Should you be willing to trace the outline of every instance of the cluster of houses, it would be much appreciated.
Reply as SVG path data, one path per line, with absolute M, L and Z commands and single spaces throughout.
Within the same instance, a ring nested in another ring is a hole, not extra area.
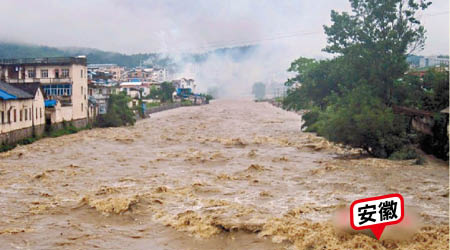
M 94 100 L 94 97 L 99 108 L 99 114 L 104 114 L 107 110 L 107 100 L 112 93 L 124 92 L 131 97 L 130 107 L 136 106 L 141 99 L 149 96 L 152 89 L 159 89 L 161 84 L 164 82 L 170 82 L 177 89 L 189 89 L 189 93 L 194 93 L 196 89 L 196 85 L 194 79 L 183 78 L 172 80 L 169 77 L 167 69 L 150 67 L 151 68 L 142 67 L 142 66 L 130 69 L 126 69 L 113 64 L 88 64 L 88 72 L 89 94 Z M 173 92 L 173 99 L 177 101 L 179 100 L 177 92 Z M 159 100 L 145 99 L 144 102 L 156 102 Z
M 114 64 L 87 64 L 86 56 L 72 57 L 36 58 L 16 59 L 0 59 L 0 145 L 4 143 L 13 143 L 22 139 L 43 134 L 47 126 L 59 126 L 65 122 L 70 122 L 77 127 L 83 127 L 94 120 L 97 115 L 106 113 L 109 96 L 122 91 L 126 92 L 133 100 L 129 106 L 136 105 L 136 100 L 149 95 L 152 89 L 158 89 L 163 81 L 168 81 L 168 73 L 166 69 L 154 68 L 144 68 L 140 67 L 127 70 Z M 177 80 L 171 81 L 176 89 L 181 88 L 185 89 L 189 88 L 192 94 L 195 90 L 195 84 L 193 79 L 182 78 Z

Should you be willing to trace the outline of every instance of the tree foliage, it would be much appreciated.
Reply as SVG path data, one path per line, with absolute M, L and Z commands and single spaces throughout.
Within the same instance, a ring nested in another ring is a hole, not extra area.
M 164 54 L 158 53 L 139 53 L 131 55 L 88 48 L 58 48 L 52 47 L 21 44 L 16 43 L 0 42 L 0 58 L 24 58 L 47 57 L 75 56 L 86 55 L 88 64 L 92 64 L 113 63 L 122 66 L 131 68 L 146 64 L 152 67 L 163 67 L 172 72 L 179 70 L 182 65 L 178 65 L 172 58 Z M 203 53 L 189 53 L 183 54 L 180 61 L 196 63 L 201 63 L 207 60 L 209 56 L 230 56 L 233 60 L 238 61 L 250 56 L 252 51 L 257 47 L 251 45 L 242 46 L 227 48 L 221 48 Z
M 350 0 L 352 13 L 331 11 L 332 24 L 324 27 L 328 43 L 324 51 L 337 55 L 333 59 L 317 61 L 312 59 L 300 58 L 293 62 L 288 70 L 297 73 L 295 77 L 288 80 L 286 85 L 291 86 L 299 82 L 299 87 L 290 89 L 283 103 L 284 108 L 308 109 L 312 111 L 303 117 L 307 130 L 316 132 L 332 141 L 362 148 L 376 157 L 388 157 L 397 152 L 408 152 L 395 155 L 411 155 L 407 145 L 411 142 L 408 137 L 409 123 L 408 118 L 393 113 L 391 106 L 395 104 L 425 109 L 432 106 L 436 112 L 437 107 L 448 105 L 448 84 L 443 83 L 444 77 L 434 74 L 423 80 L 417 77 L 404 75 L 408 68 L 406 60 L 408 54 L 423 47 L 425 39 L 425 30 L 416 17 L 418 11 L 426 9 L 430 5 L 429 1 L 399 0 Z M 437 95 L 433 88 L 446 92 L 447 103 L 443 95 Z
M 254 82 L 252 89 L 252 93 L 258 101 L 265 98 L 266 91 L 266 87 L 264 83 L 260 82 L 256 82 L 255 84 Z
M 134 114 L 132 110 L 128 106 L 128 104 L 132 99 L 124 93 L 120 93 L 118 94 L 114 94 L 110 95 L 108 102 L 108 107 L 106 115 L 99 116 L 98 125 L 101 127 L 117 127 L 121 126 L 134 125 L 135 121 Z
M 162 84 L 161 82 L 160 88 L 153 88 L 151 89 L 149 97 L 153 99 L 158 99 L 162 103 L 168 102 L 172 102 L 172 95 L 175 90 L 175 88 L 171 82 L 163 82 Z
M 353 14 L 331 11 L 331 18 L 333 25 L 323 27 L 327 36 L 328 46 L 323 50 L 327 52 L 345 56 L 351 64 L 360 78 L 364 78 L 374 86 L 375 94 L 383 98 L 387 104 L 390 100 L 394 81 L 401 76 L 409 68 L 405 57 L 414 50 L 423 48 L 425 40 L 425 32 L 424 28 L 416 17 L 417 11 L 426 9 L 432 2 L 422 0 L 418 1 L 410 0 L 350 0 Z

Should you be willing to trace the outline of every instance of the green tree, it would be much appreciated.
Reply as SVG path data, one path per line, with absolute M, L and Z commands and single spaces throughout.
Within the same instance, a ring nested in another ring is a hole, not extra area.
M 408 68 L 406 56 L 416 50 L 423 48 L 425 40 L 425 30 L 416 16 L 417 11 L 426 9 L 432 2 L 424 0 L 417 1 L 411 0 L 351 0 L 352 14 L 331 11 L 332 26 L 324 26 L 327 37 L 328 45 L 324 50 L 330 53 L 334 53 L 345 56 L 360 77 L 365 79 L 376 89 L 375 94 L 384 99 L 384 103 L 390 103 L 394 81 L 403 75 Z
M 132 110 L 128 106 L 128 104 L 132 99 L 124 93 L 122 92 L 118 94 L 114 94 L 110 95 L 108 102 L 108 107 L 106 115 L 99 116 L 98 125 L 101 127 L 117 127 L 121 126 L 134 125 L 135 121 L 134 114 Z
M 264 99 L 266 92 L 266 87 L 264 83 L 260 82 L 256 82 L 255 84 L 254 82 L 252 89 L 252 93 L 258 101 L 259 100 Z
M 296 64 L 295 67 L 291 67 L 289 71 L 298 73 L 296 77 L 289 79 L 286 85 L 290 86 L 290 82 L 298 82 L 302 86 L 288 90 L 287 96 L 284 102 L 284 106 L 296 109 L 308 109 L 315 105 L 324 108 L 330 102 L 329 97 L 334 94 L 340 94 L 357 85 L 359 80 L 351 65 L 347 62 L 346 58 L 341 56 L 333 59 L 317 61 L 309 59 L 309 63 Z M 306 59 L 302 58 L 303 62 L 308 62 Z
M 439 112 L 449 106 L 449 72 L 434 69 L 430 69 L 423 77 L 423 81 L 424 89 L 422 98 L 423 108 L 428 111 L 434 112 L 433 118 L 434 120 L 432 130 L 433 135 L 420 135 L 420 146 L 425 152 L 433 154 L 440 158 L 449 161 L 449 139 L 448 135 L 449 115 L 441 113 Z
M 172 83 L 168 82 L 164 82 L 162 83 L 161 84 L 159 88 L 157 88 L 153 87 L 150 92 L 149 97 L 153 99 L 159 99 L 161 103 L 170 102 L 172 102 L 172 95 L 175 90 L 175 88 Z
M 161 95 L 160 97 L 160 101 L 163 102 L 172 102 L 172 95 L 175 90 L 175 88 L 172 83 L 168 82 L 163 82 L 160 86 Z
M 298 74 L 293 78 L 288 79 L 288 80 L 285 84 L 285 85 L 290 87 L 291 86 L 295 83 L 302 83 L 306 81 L 306 76 L 310 70 L 316 66 L 317 66 L 318 62 L 314 59 L 307 58 L 303 57 L 301 57 L 292 62 L 288 70 L 288 72 L 293 72 Z
M 396 158 L 400 155 L 411 156 L 406 148 L 410 142 L 407 135 L 408 121 L 404 116 L 394 115 L 390 107 L 392 104 L 409 102 L 415 105 L 425 105 L 420 98 L 415 100 L 403 90 L 414 89 L 410 93 L 416 96 L 422 96 L 423 84 L 416 79 L 404 79 L 404 74 L 408 68 L 406 57 L 410 52 L 423 47 L 425 36 L 424 28 L 416 18 L 416 11 L 425 9 L 431 4 L 427 1 L 401 0 L 351 0 L 352 14 L 331 11 L 332 26 L 324 26 L 328 44 L 324 51 L 338 55 L 331 60 L 317 61 L 300 58 L 292 64 L 289 70 L 297 72 L 297 76 L 286 84 L 296 81 L 301 83 L 301 87 L 291 91 L 286 99 L 300 107 L 313 109 L 311 113 L 303 116 L 308 131 L 314 131 L 332 141 L 363 148 L 376 157 L 389 157 L 397 152 L 408 152 L 404 154 L 397 153 Z

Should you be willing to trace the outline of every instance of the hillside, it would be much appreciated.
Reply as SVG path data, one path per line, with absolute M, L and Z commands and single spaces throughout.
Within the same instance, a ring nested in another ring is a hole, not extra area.
M 71 47 L 65 48 L 59 48 L 44 46 L 40 46 L 12 43 L 0 42 L 0 58 L 23 58 L 46 57 L 71 56 L 86 55 L 89 64 L 94 63 L 111 63 L 130 68 L 144 64 L 162 67 L 166 67 L 172 70 L 176 69 L 176 63 L 170 58 L 161 54 L 155 53 L 142 53 L 129 55 L 115 52 L 110 52 L 89 48 L 75 48 Z M 207 59 L 209 55 L 214 54 L 222 56 L 226 55 L 230 56 L 233 60 L 241 60 L 251 52 L 255 46 L 240 46 L 242 47 L 222 48 L 203 53 L 193 54 L 183 54 L 181 58 L 182 62 L 201 62 Z

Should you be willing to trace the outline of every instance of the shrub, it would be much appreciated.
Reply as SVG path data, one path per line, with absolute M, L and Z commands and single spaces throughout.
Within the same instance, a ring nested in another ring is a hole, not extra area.
M 211 100 L 215 98 L 210 94 L 206 94 L 205 97 L 206 103 L 209 103 L 210 99 Z
M 194 103 L 190 100 L 183 100 L 181 103 L 182 105 L 189 106 L 193 104 Z
M 433 154 L 439 158 L 449 161 L 449 144 L 448 129 L 449 119 L 447 114 L 436 114 L 434 118 L 434 124 L 432 129 L 433 135 L 422 135 L 420 139 L 420 144 L 423 151 L 429 154 Z
M 26 138 L 20 141 L 18 144 L 23 145 L 31 144 L 32 143 L 39 139 L 40 138 L 32 137 L 28 137 L 30 138 Z
M 159 107 L 161 104 L 158 102 L 147 102 L 146 105 L 147 108 Z
M 419 156 L 414 148 L 413 148 L 409 146 L 406 146 L 395 152 L 390 155 L 389 159 L 394 160 L 402 160 L 417 159 Z
M 285 96 L 282 101 L 282 105 L 283 109 L 290 110 L 297 110 L 304 109 L 309 107 L 309 99 L 305 96 L 305 92 L 303 92 L 300 88 L 296 88 L 294 89 L 289 89 L 287 92 L 286 98 Z
M 317 122 L 318 122 L 320 114 L 320 110 L 316 108 L 313 108 L 313 109 L 306 113 L 302 115 L 302 119 L 304 122 L 301 127 L 302 131 L 304 129 L 305 131 L 310 132 L 317 132 L 317 127 L 313 125 Z
M 0 153 L 3 152 L 4 152 L 14 149 L 16 146 L 16 144 L 12 145 L 6 144 L 1 144 L 0 147 Z

